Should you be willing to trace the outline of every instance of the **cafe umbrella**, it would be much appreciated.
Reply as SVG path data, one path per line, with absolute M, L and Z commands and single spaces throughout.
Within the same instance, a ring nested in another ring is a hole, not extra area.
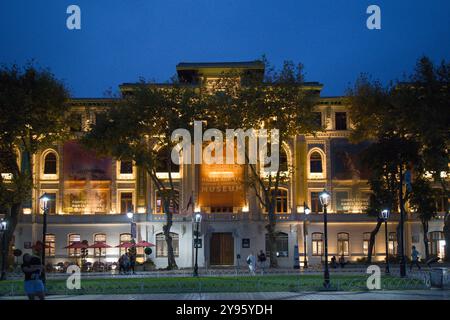
M 112 247 L 104 242 L 97 242 L 89 246 L 88 247 L 88 248 L 97 249 L 99 249 L 99 263 L 100 265 L 100 261 L 102 254 L 102 249 L 110 248 Z
M 89 245 L 87 241 L 74 241 L 69 245 L 63 248 L 68 249 L 73 249 L 75 250 L 74 255 L 77 260 L 77 250 L 80 249 L 86 249 L 90 246 Z

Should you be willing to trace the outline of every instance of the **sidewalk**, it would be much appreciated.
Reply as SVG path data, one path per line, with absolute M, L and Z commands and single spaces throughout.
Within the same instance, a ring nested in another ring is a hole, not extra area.
M 198 293 L 176 294 L 129 294 L 107 295 L 88 295 L 66 296 L 60 295 L 48 296 L 46 300 L 450 300 L 450 290 L 411 290 L 406 291 L 382 291 L 360 292 L 304 292 L 300 293 L 278 292 L 233 293 Z M 0 297 L 0 300 L 26 300 L 25 296 L 17 296 L 15 297 Z

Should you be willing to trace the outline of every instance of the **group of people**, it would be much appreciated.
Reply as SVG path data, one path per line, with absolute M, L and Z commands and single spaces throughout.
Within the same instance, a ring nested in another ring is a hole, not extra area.
M 133 252 L 129 251 L 128 252 L 121 255 L 118 261 L 119 267 L 119 274 L 135 274 L 136 255 Z
M 250 273 L 253 275 L 256 275 L 257 263 L 261 269 L 261 273 L 264 274 L 266 265 L 266 259 L 267 261 L 266 255 L 261 249 L 260 252 L 257 256 L 256 258 L 253 253 L 252 251 L 247 257 L 246 261 L 248 265 Z
M 345 260 L 345 259 L 344 255 L 341 255 L 338 262 L 341 268 L 344 268 L 347 263 Z M 336 257 L 337 256 L 332 256 L 330 263 L 331 267 L 333 268 L 337 268 Z

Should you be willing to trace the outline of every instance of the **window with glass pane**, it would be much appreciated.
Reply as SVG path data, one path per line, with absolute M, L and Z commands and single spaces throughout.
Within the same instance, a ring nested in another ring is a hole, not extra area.
M 398 248 L 397 237 L 396 232 L 390 232 L 388 236 L 388 247 L 389 255 L 397 255 L 397 246 Z
M 160 192 L 158 190 L 156 193 L 155 210 L 157 214 L 163 214 L 164 212 L 164 202 Z M 179 212 L 179 207 L 176 202 L 172 199 L 170 201 L 169 208 L 169 212 L 176 214 Z M 178 200 L 179 198 L 179 192 L 176 190 L 174 190 L 174 198 Z
M 321 127 L 322 125 L 322 113 L 320 112 L 314 112 L 314 122 L 317 126 Z
M 442 195 L 438 197 L 436 201 L 436 208 L 439 213 L 445 212 L 445 203 L 448 202 L 448 197 L 444 195 Z
M 277 249 L 276 256 L 279 257 L 288 257 L 288 234 L 286 233 L 280 232 L 276 234 L 276 251 Z M 269 237 L 267 233 L 265 237 L 266 243 L 266 255 L 270 255 L 270 246 Z
M 280 171 L 289 171 L 288 158 L 286 151 L 285 152 L 284 148 L 280 148 L 279 151 L 279 167 Z M 264 164 L 264 168 L 267 168 L 268 171 L 271 166 L 271 162 Z M 270 157 L 270 152 L 271 148 L 269 144 L 268 147 L 268 155 L 266 156 Z
M 102 234 L 95 234 L 94 237 L 94 244 L 102 243 L 106 243 L 106 234 L 100 233 Z M 102 257 L 106 256 L 106 248 L 94 248 L 94 256 L 99 257 L 101 256 Z
M 130 192 L 124 192 L 122 193 L 121 194 L 121 213 L 124 213 L 133 212 L 133 194 Z
M 363 234 L 363 253 L 366 257 L 368 254 L 370 242 L 370 237 L 371 233 L 369 232 L 367 232 Z M 375 245 L 374 245 L 372 250 L 372 254 L 376 253 L 375 252 Z
M 167 244 L 164 233 L 160 233 L 156 235 L 156 257 L 167 257 L 168 255 Z M 172 238 L 172 244 L 175 257 L 179 257 L 179 238 L 178 234 L 174 233 L 170 233 L 170 234 Z
M 131 242 L 132 238 L 130 233 L 125 233 L 120 235 L 120 243 L 121 245 L 125 243 Z M 127 252 L 128 249 L 123 247 L 120 247 L 120 255 L 122 255 Z
M 81 238 L 79 234 L 70 234 L 68 237 L 68 245 L 70 245 L 74 243 L 75 242 L 81 242 Z M 69 248 L 68 251 L 68 256 L 71 257 L 80 256 L 80 249 L 75 249 Z
M 321 233 L 312 233 L 312 255 L 315 256 L 322 256 L 323 254 L 323 234 Z
M 337 191 L 336 194 L 336 212 L 339 213 L 344 213 L 348 212 L 348 208 L 345 206 L 345 202 L 347 201 L 349 197 L 349 193 L 345 191 Z
M 343 256 L 348 256 L 349 254 L 349 234 L 347 233 L 338 233 L 337 237 L 338 251 L 338 255 L 340 256 L 345 255 Z
M 132 161 L 125 160 L 121 160 L 123 161 L 120 161 L 120 174 L 132 174 L 133 172 L 133 165 Z
M 54 257 L 55 255 L 55 246 L 56 238 L 54 234 L 46 234 L 45 241 L 45 255 L 48 257 Z
M 278 213 L 287 213 L 288 211 L 288 203 L 287 190 L 283 189 L 278 189 L 277 192 L 276 201 L 276 205 L 275 212 Z
M 429 249 L 431 255 L 442 257 L 444 256 L 444 251 L 445 245 L 441 245 L 445 243 L 444 233 L 440 231 L 429 232 Z
M 158 151 L 158 155 L 156 167 L 156 172 L 168 172 L 168 164 L 170 164 L 170 168 L 172 173 L 175 173 L 180 171 L 180 167 L 179 165 L 172 162 L 171 157 L 171 148 L 165 147 L 163 148 L 162 148 Z
M 57 174 L 57 158 L 56 156 L 52 151 L 45 156 L 44 163 L 44 174 Z
M 310 173 L 321 173 L 323 172 L 322 161 L 322 157 L 319 152 L 313 152 L 310 156 Z
M 335 129 L 338 130 L 347 130 L 347 116 L 346 112 L 336 112 L 335 115 Z
M 317 192 L 311 192 L 311 212 L 316 213 L 322 213 L 323 211 L 323 207 L 321 203 L 320 204 L 319 194 L 321 193 Z

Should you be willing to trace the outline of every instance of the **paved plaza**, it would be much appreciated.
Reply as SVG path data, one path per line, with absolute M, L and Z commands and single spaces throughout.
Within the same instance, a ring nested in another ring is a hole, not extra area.
M 239 300 L 450 300 L 450 290 L 437 290 L 419 290 L 397 291 L 381 291 L 359 292 L 303 292 L 299 293 L 281 292 L 265 292 L 243 293 L 197 293 L 175 294 L 128 294 L 106 295 L 78 295 L 74 296 L 60 295 L 48 296 L 46 300 L 226 300 L 230 301 Z M 17 296 L 15 297 L 0 297 L 0 300 L 26 300 L 26 296 Z

